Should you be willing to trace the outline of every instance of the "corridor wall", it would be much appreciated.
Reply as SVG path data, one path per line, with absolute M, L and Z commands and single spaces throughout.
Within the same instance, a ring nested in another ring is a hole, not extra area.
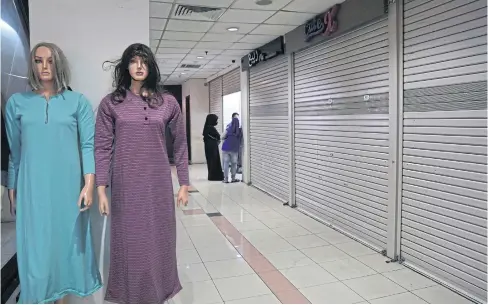
M 404 2 L 403 13 L 403 55 L 404 59 L 403 76 L 403 172 L 401 188 L 401 213 L 400 257 L 405 263 L 425 273 L 429 273 L 468 295 L 473 296 L 481 302 L 486 302 L 487 286 L 487 118 L 487 58 L 486 0 L 450 1 L 435 0 L 431 1 L 410 0 Z

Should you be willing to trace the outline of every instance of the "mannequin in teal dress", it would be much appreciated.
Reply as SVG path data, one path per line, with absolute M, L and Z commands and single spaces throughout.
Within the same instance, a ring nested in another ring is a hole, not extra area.
M 21 293 L 19 303 L 63 303 L 66 295 L 71 294 L 81 297 L 89 296 L 101 287 L 101 279 L 92 245 L 90 219 L 88 210 L 92 204 L 95 168 L 94 163 L 94 117 L 91 105 L 82 94 L 67 90 L 69 78 L 67 62 L 61 50 L 54 44 L 42 43 L 33 48 L 30 65 L 29 80 L 34 91 L 14 94 L 8 101 L 6 109 L 6 128 L 11 151 L 9 166 L 8 186 L 10 199 L 17 216 L 16 230 L 17 246 L 17 254 Z

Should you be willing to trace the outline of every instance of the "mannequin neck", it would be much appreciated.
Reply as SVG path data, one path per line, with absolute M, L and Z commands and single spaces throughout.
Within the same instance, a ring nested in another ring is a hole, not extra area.
M 142 87 L 142 83 L 143 82 L 139 81 L 132 80 L 130 88 L 131 92 L 137 95 L 140 95 L 141 87 Z
M 41 96 L 42 95 L 48 99 L 52 96 L 56 94 L 56 92 L 54 92 L 54 86 L 53 81 L 45 81 L 41 83 L 42 87 L 38 92 Z

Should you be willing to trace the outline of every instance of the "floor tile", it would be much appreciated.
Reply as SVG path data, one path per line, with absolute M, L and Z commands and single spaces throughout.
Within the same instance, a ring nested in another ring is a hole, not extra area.
M 334 261 L 321 264 L 319 265 L 327 271 L 340 280 L 345 280 L 357 278 L 376 274 L 376 271 L 375 271 L 357 260 L 351 257 L 350 259 Z
M 291 226 L 276 228 L 272 230 L 282 237 L 285 238 L 300 236 L 308 235 L 311 234 L 311 233 L 302 227 L 295 224 Z
M 260 212 L 256 211 L 252 213 L 254 217 L 258 219 L 259 220 L 276 219 L 280 219 L 285 218 L 281 214 L 275 211 L 266 211 Z
M 268 240 L 273 239 L 280 238 L 280 236 L 270 229 L 266 229 L 262 230 L 257 230 L 242 232 L 243 236 L 250 242 L 252 243 L 264 240 Z
M 265 230 L 269 228 L 260 221 L 256 220 L 252 221 L 248 221 L 240 223 L 233 223 L 233 224 L 237 230 L 241 232 L 259 230 Z
M 375 275 L 349 280 L 343 281 L 343 283 L 349 287 L 365 299 L 367 300 L 376 299 L 393 295 L 401 293 L 406 292 L 406 290 L 392 281 L 381 275 Z
M 299 290 L 295 289 L 293 290 L 289 290 L 276 292 L 275 294 L 282 304 L 310 304 L 310 302 Z
M 276 239 L 260 241 L 252 244 L 256 247 L 256 249 L 259 251 L 265 256 L 269 254 L 284 252 L 289 251 L 296 250 L 296 248 L 294 247 L 285 240 L 280 237 Z
M 412 290 L 416 290 L 438 285 L 435 282 L 420 274 L 412 270 L 408 269 L 403 269 L 401 270 L 393 271 L 391 272 L 383 273 L 383 275 L 396 283 L 401 286 L 410 291 Z
M 294 251 L 289 251 L 277 253 L 269 254 L 265 257 L 278 269 L 285 269 L 302 266 L 311 265 L 315 264 L 314 261 L 301 252 L 297 250 L 292 250 Z
M 291 220 L 283 217 L 281 218 L 261 219 L 262 222 L 268 227 L 272 229 L 277 228 L 281 228 L 289 226 L 292 226 L 297 225 Z
M 184 289 L 175 297 L 174 297 L 172 301 L 177 304 L 213 304 L 220 303 L 223 301 L 213 282 L 211 281 L 206 281 L 204 282 L 188 283 L 184 285 Z
M 337 282 L 338 280 L 333 276 L 325 270 L 315 263 L 314 265 L 303 266 L 280 270 L 287 279 L 298 289 L 315 286 L 328 283 Z
M 210 275 L 209 275 L 205 266 L 203 263 L 198 263 L 196 264 L 189 264 L 179 265 L 178 268 L 178 272 L 180 280 L 182 284 L 186 283 L 197 282 L 207 281 L 211 280 Z
M 387 263 L 390 259 L 380 254 L 371 254 L 373 255 L 369 255 L 357 257 L 355 258 L 360 261 L 369 267 L 378 272 L 381 273 L 398 270 L 405 269 L 405 267 L 398 263 L 394 262 Z
M 206 262 L 205 265 L 207 268 L 208 272 L 213 279 L 227 278 L 232 277 L 250 274 L 254 274 L 254 271 L 242 257 L 237 259 L 227 260 L 211 262 Z
M 419 297 L 409 292 L 405 292 L 405 293 L 398 294 L 378 299 L 374 299 L 369 301 L 369 303 L 374 304 L 426 304 L 426 302 Z
M 216 246 L 210 244 L 209 247 L 197 249 L 199 255 L 200 255 L 202 262 L 209 262 L 227 260 L 234 259 L 242 257 L 233 246 L 229 245 L 230 246 L 220 246 L 216 247 Z
M 281 303 L 276 296 L 272 294 L 267 294 L 269 295 L 265 295 L 254 297 L 243 299 L 228 301 L 225 303 L 230 304 L 281 304 Z
M 355 257 L 374 254 L 377 253 L 377 252 L 358 242 L 354 241 L 350 242 L 337 244 L 335 246 L 339 249 L 351 256 Z
M 258 275 L 254 274 L 252 275 L 248 275 L 230 278 L 214 280 L 216 286 L 218 290 L 224 301 L 243 299 L 258 296 L 271 294 L 270 290 L 259 277 Z
M 329 228 L 328 227 L 326 232 L 324 232 L 316 234 L 318 236 L 331 244 L 336 244 L 345 243 L 353 241 L 352 239 L 345 235 Z
M 263 255 L 259 254 L 259 255 L 250 256 L 245 258 L 248 263 L 254 271 L 258 273 L 277 270 L 276 269 Z
M 305 236 L 301 236 L 285 238 L 287 241 L 298 249 L 302 249 L 311 248 L 329 245 L 329 243 L 315 235 L 303 235 Z
M 442 286 L 438 285 L 439 286 L 435 286 L 418 290 L 412 291 L 411 292 L 424 300 L 428 303 L 433 304 L 470 304 L 474 303 L 465 298 Z
M 277 270 L 274 271 L 264 272 L 258 274 L 260 277 L 273 293 L 276 293 L 280 291 L 284 291 L 293 290 L 297 288 L 279 271 Z
M 322 263 L 351 258 L 346 253 L 333 246 L 322 246 L 324 247 L 319 247 L 300 250 L 305 254 L 317 263 Z
M 200 263 L 202 262 L 200 257 L 198 253 L 195 249 L 191 249 L 187 250 L 183 250 L 177 251 L 177 261 L 178 265 L 185 265 L 189 264 Z
M 356 293 L 341 282 L 336 282 L 328 284 L 301 289 L 300 290 L 307 299 L 313 304 L 351 304 L 361 302 L 365 300 Z

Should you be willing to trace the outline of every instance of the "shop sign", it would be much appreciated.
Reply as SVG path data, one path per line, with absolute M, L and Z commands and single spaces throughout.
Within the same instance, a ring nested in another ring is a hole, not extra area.
M 266 53 L 262 53 L 259 49 L 257 49 L 252 52 L 248 54 L 248 57 L 249 67 L 252 67 L 256 65 L 261 62 L 266 60 Z
M 283 37 L 281 36 L 276 39 L 265 45 L 253 51 L 247 55 L 248 67 L 253 67 L 257 65 L 262 62 L 266 61 L 284 53 L 284 46 Z
M 305 37 L 306 35 L 305 41 L 308 42 L 315 37 L 319 35 L 323 35 L 327 36 L 337 31 L 338 27 L 337 15 L 340 8 L 340 4 L 337 4 L 327 10 L 326 12 L 319 15 L 308 21 L 305 25 Z

